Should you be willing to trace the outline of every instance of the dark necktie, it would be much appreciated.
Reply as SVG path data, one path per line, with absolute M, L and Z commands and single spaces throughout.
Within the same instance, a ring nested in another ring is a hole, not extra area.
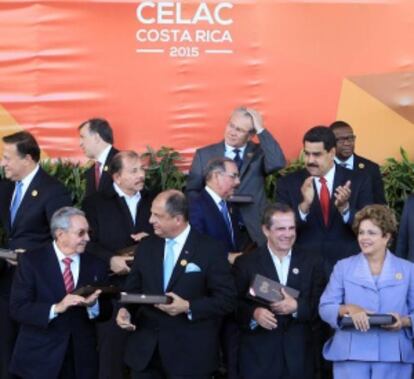
M 322 211 L 323 217 L 323 218 L 325 225 L 328 225 L 329 219 L 329 209 L 330 197 L 328 188 L 326 183 L 327 183 L 326 179 L 324 177 L 320 177 L 319 180 L 321 185 L 320 192 L 320 203 Z
M 242 163 L 243 163 L 242 159 L 240 155 L 241 150 L 237 148 L 236 147 L 233 151 L 235 155 L 233 160 L 234 160 L 238 168 L 239 172 L 241 171 Z
M 74 289 L 74 281 L 72 272 L 70 267 L 72 262 L 72 258 L 65 258 L 62 260 L 65 266 L 63 274 L 65 288 L 67 293 L 71 293 Z
M 94 168 L 95 172 L 95 186 L 98 191 L 100 180 L 101 174 L 100 170 L 101 164 L 98 160 L 97 162 L 96 160 Z
M 226 226 L 231 237 L 232 242 L 234 245 L 234 235 L 232 226 L 228 210 L 226 202 L 223 200 L 221 200 L 219 204 L 220 206 L 220 210 L 224 219 Z
M 339 163 L 339 165 L 346 169 L 348 169 L 348 163 L 344 162 L 340 162 L 342 163 Z

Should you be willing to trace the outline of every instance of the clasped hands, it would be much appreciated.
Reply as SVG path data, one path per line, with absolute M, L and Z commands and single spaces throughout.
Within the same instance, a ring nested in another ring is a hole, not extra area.
M 67 294 L 59 303 L 55 304 L 54 312 L 59 314 L 67 311 L 71 307 L 76 306 L 80 306 L 89 307 L 94 305 L 102 291 L 101 290 L 97 290 L 88 297 L 83 297 L 78 295 L 72 294 Z
M 176 316 L 183 313 L 188 313 L 190 305 L 188 301 L 184 299 L 172 292 L 165 293 L 174 300 L 169 304 L 156 304 L 153 306 L 171 316 Z M 136 329 L 135 325 L 131 323 L 131 316 L 126 308 L 120 308 L 117 315 L 116 321 L 119 327 L 125 330 L 132 331 Z
M 270 330 L 277 328 L 277 320 L 276 315 L 288 315 L 296 312 L 298 305 L 296 299 L 291 296 L 282 288 L 281 290 L 283 295 L 284 295 L 284 299 L 278 302 L 270 303 L 270 310 L 263 307 L 259 307 L 254 310 L 253 314 L 253 318 L 261 327 L 265 329 Z
M 341 214 L 349 208 L 349 199 L 351 195 L 351 181 L 347 181 L 343 186 L 339 186 L 335 188 L 334 195 L 335 200 L 334 203 L 335 206 Z M 309 213 L 310 208 L 315 196 L 315 190 L 313 184 L 313 176 L 309 176 L 303 183 L 301 187 L 301 193 L 303 199 L 299 206 L 301 211 L 305 214 Z

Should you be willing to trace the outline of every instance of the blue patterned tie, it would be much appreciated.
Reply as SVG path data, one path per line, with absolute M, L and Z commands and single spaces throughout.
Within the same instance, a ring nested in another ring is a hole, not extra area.
M 219 204 L 220 205 L 220 209 L 228 230 L 231 236 L 231 239 L 234 244 L 234 237 L 233 230 L 226 202 L 223 200 L 221 200 Z
M 233 159 L 236 164 L 240 173 L 241 170 L 242 164 L 243 163 L 242 159 L 240 155 L 241 150 L 237 148 L 233 149 L 233 151 L 235 154 L 234 159 Z
M 19 207 L 22 199 L 22 190 L 23 184 L 21 181 L 17 181 L 15 187 L 15 191 L 12 203 L 10 209 L 10 213 L 11 225 L 13 225 L 14 220 Z
M 174 260 L 174 250 L 173 248 L 176 242 L 174 239 L 166 239 L 165 251 L 166 251 L 163 267 L 164 271 L 163 279 L 164 281 L 164 291 L 166 291 L 169 282 L 174 268 L 175 263 Z

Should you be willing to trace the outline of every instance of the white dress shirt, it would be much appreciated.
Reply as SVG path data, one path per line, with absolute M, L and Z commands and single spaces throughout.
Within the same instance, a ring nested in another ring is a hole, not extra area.
M 29 172 L 29 174 L 26 177 L 21 180 L 22 185 L 21 190 L 21 201 L 23 201 L 24 196 L 34 177 L 37 173 L 40 167 L 38 164 L 37 164 L 30 174 Z M 15 195 L 16 189 L 16 185 L 14 190 L 13 195 L 11 202 L 12 205 Z
M 126 194 L 122 190 L 116 183 L 112 183 L 115 190 L 119 196 L 124 198 L 125 200 L 131 215 L 134 225 L 135 223 L 136 217 L 138 204 L 141 198 L 141 195 L 139 191 L 134 195 L 130 196 Z
M 105 163 L 112 147 L 112 145 L 109 145 L 103 150 L 96 161 L 100 163 L 100 175 L 102 175 L 102 171 L 103 171 L 105 167 Z

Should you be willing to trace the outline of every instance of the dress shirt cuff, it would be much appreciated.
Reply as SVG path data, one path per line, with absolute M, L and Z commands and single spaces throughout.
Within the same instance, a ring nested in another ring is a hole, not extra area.
M 303 222 L 306 222 L 307 218 L 307 217 L 309 213 L 303 213 L 298 205 L 298 210 L 300 218 Z
M 89 319 L 93 319 L 99 316 L 100 311 L 99 302 L 100 301 L 96 301 L 96 302 L 94 305 L 87 307 L 87 311 Z
M 350 212 L 349 208 L 347 209 L 343 212 L 342 213 L 342 218 L 344 223 L 348 223 L 348 222 L 350 218 Z
M 49 314 L 49 322 L 56 318 L 59 315 L 55 312 L 55 308 L 56 304 L 53 304 L 50 309 Z
M 252 319 L 251 318 L 249 325 L 250 330 L 255 330 L 257 328 L 258 324 L 256 320 Z
M 192 321 L 192 319 L 193 321 L 192 312 L 190 308 L 187 312 L 187 317 L 189 321 Z

